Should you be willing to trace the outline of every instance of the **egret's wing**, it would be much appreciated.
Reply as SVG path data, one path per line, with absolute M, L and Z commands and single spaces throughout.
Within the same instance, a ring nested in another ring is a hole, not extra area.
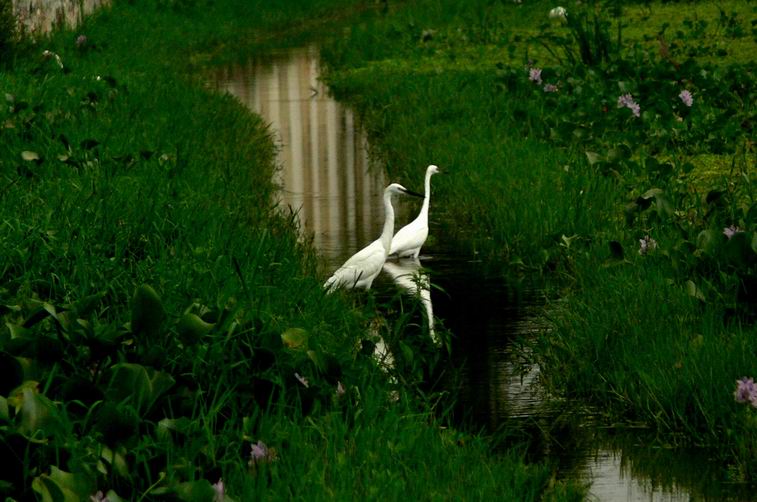
M 328 279 L 324 285 L 327 289 L 342 287 L 354 287 L 357 282 L 376 275 L 380 270 L 385 260 L 385 251 L 380 240 L 376 240 L 352 256 Z
M 397 253 L 410 249 L 420 248 L 424 243 L 428 234 L 428 226 L 423 222 L 416 219 L 402 228 L 393 236 L 389 255 Z

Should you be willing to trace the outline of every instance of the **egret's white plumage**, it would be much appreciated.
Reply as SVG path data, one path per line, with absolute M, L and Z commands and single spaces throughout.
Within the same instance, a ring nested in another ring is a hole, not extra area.
M 385 219 L 382 233 L 380 237 L 348 259 L 325 283 L 323 287 L 330 291 L 337 288 L 362 288 L 369 289 L 376 276 L 380 273 L 388 255 L 391 246 L 392 236 L 394 229 L 394 211 L 391 200 L 393 194 L 407 194 L 422 197 L 424 196 L 408 190 L 399 184 L 393 183 L 386 187 L 383 197 L 385 212 Z
M 439 172 L 437 165 L 429 165 L 426 171 L 425 178 L 425 194 L 423 204 L 419 214 L 414 220 L 399 230 L 393 237 L 391 242 L 390 255 L 396 255 L 399 257 L 409 257 L 418 258 L 420 251 L 428 236 L 428 216 L 430 201 L 430 186 L 431 176 Z

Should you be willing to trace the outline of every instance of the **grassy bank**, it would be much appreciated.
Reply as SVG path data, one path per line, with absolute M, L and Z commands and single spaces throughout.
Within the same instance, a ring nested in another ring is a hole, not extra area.
M 396 5 L 386 17 L 354 26 L 349 35 L 324 49 L 332 88 L 363 111 L 376 147 L 397 179 L 419 179 L 426 164 L 436 163 L 450 175 L 435 180 L 436 218 L 450 220 L 445 236 L 484 253 L 493 267 L 507 274 L 536 278 L 556 300 L 546 310 L 554 325 L 536 350 L 546 384 L 554 391 L 611 409 L 614 420 L 640 421 L 659 431 L 662 442 L 715 446 L 730 468 L 723 475 L 738 480 L 754 480 L 755 417 L 753 407 L 733 399 L 737 379 L 757 373 L 754 348 L 757 271 L 754 128 L 755 112 L 754 62 L 746 55 L 755 48 L 755 8 L 747 2 L 637 5 L 567 5 L 567 19 L 549 19 L 550 3 L 447 2 L 438 0 Z
M 110 500 L 218 500 L 219 479 L 224 479 L 226 500 L 281 499 L 416 498 L 577 499 L 582 489 L 553 481 L 550 465 L 524 465 L 519 447 L 497 456 L 483 439 L 446 429 L 429 406 L 415 399 L 412 387 L 399 389 L 399 401 L 389 401 L 391 387 L 372 359 L 367 328 L 378 312 L 351 302 L 349 296 L 323 294 L 313 251 L 298 244 L 295 223 L 275 206 L 273 145 L 265 124 L 233 99 L 203 90 L 200 70 L 208 61 L 230 59 L 231 48 L 270 43 L 278 32 L 302 35 L 364 10 L 347 2 L 290 2 L 276 9 L 263 2 L 135 2 L 116 2 L 76 29 L 34 41 L 4 40 L 1 80 L 6 102 L 0 114 L 0 215 L 0 317 L 0 455 L 11 468 L 0 474 L 0 493 L 15 500 L 85 500 L 101 491 Z

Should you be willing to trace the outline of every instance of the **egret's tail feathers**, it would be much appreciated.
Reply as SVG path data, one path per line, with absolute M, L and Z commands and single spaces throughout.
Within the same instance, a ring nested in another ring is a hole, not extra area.
M 355 289 L 363 276 L 364 271 L 361 271 L 350 280 L 350 276 L 345 273 L 345 270 L 340 268 L 324 283 L 323 288 L 327 290 L 326 292 L 330 293 L 341 287 L 345 287 L 348 289 Z

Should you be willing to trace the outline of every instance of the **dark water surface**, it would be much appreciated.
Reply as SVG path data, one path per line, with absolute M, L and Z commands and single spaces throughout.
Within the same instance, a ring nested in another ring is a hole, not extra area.
M 389 263 L 373 285 L 379 295 L 391 295 L 395 288 L 411 291 L 419 285 L 408 278 L 422 265 L 432 284 L 420 284 L 425 317 L 437 320 L 431 327 L 432 338 L 441 327 L 451 331 L 452 359 L 460 369 L 462 388 L 457 412 L 466 414 L 475 426 L 492 431 L 515 424 L 535 440 L 531 457 L 556 462 L 560 477 L 590 482 L 590 499 L 604 501 L 748 500 L 737 488 L 717 482 L 722 470 L 702 452 L 654 448 L 646 431 L 610 432 L 578 405 L 548 397 L 539 386 L 538 368 L 523 361 L 522 341 L 543 328 L 540 313 L 543 304 L 538 292 L 511 287 L 500 278 L 488 276 L 485 267 L 473 257 L 449 248 L 442 235 L 445 215 L 432 196 L 430 216 L 432 237 L 422 251 L 420 263 L 405 260 Z M 209 80 L 210 87 L 232 94 L 269 121 L 279 143 L 281 202 L 298 211 L 304 232 L 311 236 L 325 263 L 324 278 L 347 258 L 380 235 L 384 214 L 381 195 L 388 181 L 381 166 L 370 165 L 365 135 L 354 113 L 329 97 L 327 90 L 318 80 L 317 48 L 308 48 L 274 52 L 240 65 L 218 70 Z M 402 201 L 398 204 L 396 229 L 412 219 L 420 208 L 417 202 Z M 393 180 L 421 192 L 426 165 L 418 167 L 417 179 Z

